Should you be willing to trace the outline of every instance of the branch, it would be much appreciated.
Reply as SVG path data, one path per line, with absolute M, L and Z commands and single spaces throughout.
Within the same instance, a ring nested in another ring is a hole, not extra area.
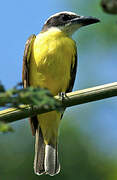
M 117 82 L 112 83 L 108 84 L 107 84 L 90 88 L 85 89 L 69 93 L 67 93 L 67 97 L 62 101 L 62 105 L 64 108 L 76 105 L 78 105 L 94 101 L 101 100 L 103 99 L 112 97 L 117 96 Z M 40 114 L 54 110 L 56 109 L 51 107 L 49 108 L 45 106 L 43 107 L 34 106 L 32 107 L 28 105 L 22 105 L 20 109 L 16 108 L 11 108 L 1 111 L 0 112 L 0 121 L 11 122 L 26 118 L 32 116 L 39 114 Z M 61 102 L 60 98 L 57 96 L 55 96 L 55 100 L 56 99 L 60 102 Z

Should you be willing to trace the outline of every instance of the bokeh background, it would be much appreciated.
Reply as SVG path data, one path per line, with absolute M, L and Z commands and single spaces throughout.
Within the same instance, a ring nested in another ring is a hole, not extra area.
M 15 131 L 14 133 L 0 134 L 0 180 L 35 180 L 39 179 L 43 180 L 52 178 L 56 180 L 59 179 L 69 179 L 90 180 L 117 180 L 117 97 L 99 101 L 68 108 L 64 115 L 61 125 L 59 140 L 59 153 L 61 165 L 61 173 L 53 178 L 46 175 L 37 177 L 33 171 L 34 145 L 34 139 L 31 134 L 30 128 L 27 119 L 11 124 Z M 28 37 L 33 33 L 37 34 L 41 29 L 44 22 L 49 16 L 57 12 L 66 10 L 75 12 L 81 15 L 91 15 L 100 19 L 101 23 L 82 28 L 72 37 L 75 39 L 78 46 L 78 70 L 74 90 L 80 89 L 117 81 L 117 16 L 105 14 L 101 9 L 99 0 L 84 0 L 86 1 L 78 0 L 46 0 L 41 1 L 37 0 L 19 0 L 21 1 L 11 0 L 9 1 L 5 0 L 0 2 L 0 79 L 7 89 L 11 88 L 19 82 L 21 81 L 22 59 L 25 43 Z

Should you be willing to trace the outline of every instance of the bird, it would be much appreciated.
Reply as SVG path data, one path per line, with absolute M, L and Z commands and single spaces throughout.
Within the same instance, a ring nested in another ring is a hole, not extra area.
M 63 93 L 71 92 L 73 88 L 76 75 L 77 67 L 77 49 L 76 42 L 72 39 L 72 35 L 81 27 L 96 23 L 100 21 L 99 19 L 89 16 L 81 16 L 73 12 L 64 11 L 55 14 L 49 17 L 45 22 L 40 33 L 36 35 L 34 34 L 30 36 L 26 42 L 25 47 L 23 59 L 23 68 L 22 75 L 23 87 L 25 88 L 30 86 L 35 87 L 47 88 L 51 92 L 53 96 Z M 60 165 L 58 157 L 58 136 L 59 128 L 63 113 L 54 110 L 54 111 L 49 112 L 35 116 L 30 118 L 30 122 L 32 133 L 35 137 L 35 149 L 34 166 L 34 170 L 35 174 L 39 175 L 46 174 L 53 176 L 60 172 Z

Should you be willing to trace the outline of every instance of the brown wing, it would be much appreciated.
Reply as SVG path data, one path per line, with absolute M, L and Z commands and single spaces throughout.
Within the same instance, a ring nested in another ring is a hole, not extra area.
M 23 87 L 25 88 L 29 86 L 30 86 L 29 81 L 29 67 L 30 61 L 32 50 L 32 46 L 34 41 L 36 37 L 35 35 L 31 35 L 28 39 L 25 45 L 25 47 L 23 59 L 23 66 L 22 75 Z M 35 135 L 35 133 L 37 126 L 37 120 L 36 116 L 34 117 L 32 117 L 29 119 L 32 131 L 32 134 Z
M 71 73 L 70 71 L 71 77 L 70 82 L 68 87 L 66 91 L 66 93 L 71 92 L 73 88 L 75 80 L 77 68 L 77 50 L 75 56 L 75 61 L 74 66 L 72 63 L 71 66 Z
M 77 69 L 77 49 L 76 52 L 75 57 L 75 61 L 74 66 L 72 63 L 71 66 L 71 73 L 70 71 L 71 77 L 68 88 L 67 87 L 66 93 L 71 92 L 73 88 L 75 80 Z M 61 115 L 61 119 L 62 119 L 64 112 L 66 108 L 64 108 L 63 113 Z
M 31 54 L 32 45 L 34 41 L 34 39 L 37 37 L 35 35 L 31 35 L 26 42 L 25 47 L 23 59 L 23 64 L 22 79 L 24 88 L 28 87 L 29 85 L 29 66 Z

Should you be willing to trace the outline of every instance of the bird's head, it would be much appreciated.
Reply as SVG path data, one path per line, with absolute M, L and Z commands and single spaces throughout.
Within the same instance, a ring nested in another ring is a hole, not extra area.
M 43 32 L 49 30 L 51 28 L 57 28 L 65 33 L 69 36 L 70 36 L 81 27 L 100 22 L 100 20 L 96 18 L 89 16 L 90 17 L 85 16 L 81 16 L 76 14 L 77 13 L 69 12 L 66 11 L 64 12 L 57 13 L 49 17 L 45 23 L 42 30 Z

